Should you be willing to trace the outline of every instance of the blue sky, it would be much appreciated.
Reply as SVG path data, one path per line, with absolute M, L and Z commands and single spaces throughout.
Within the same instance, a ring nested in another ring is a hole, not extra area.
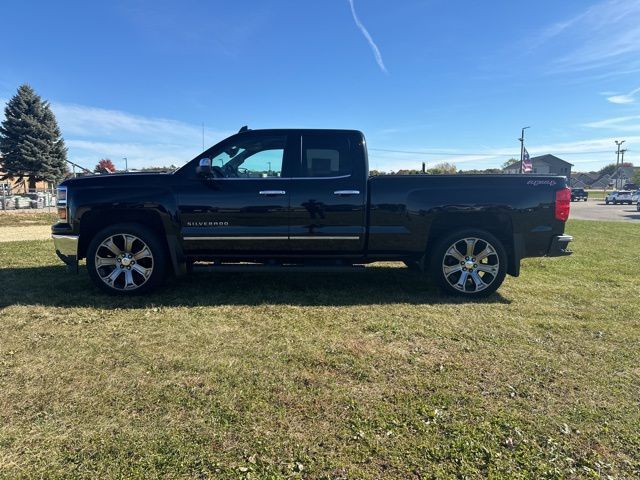
M 162 1 L 52 2 L 26 0 L 2 5 L 3 54 L 0 58 L 0 104 L 12 96 L 20 83 L 29 83 L 52 105 L 68 145 L 70 159 L 91 168 L 100 158 L 109 157 L 121 168 L 126 155 L 131 166 L 182 164 L 201 151 L 201 126 L 204 121 L 207 146 L 247 124 L 252 128 L 292 127 L 353 128 L 365 131 L 370 149 L 402 150 L 426 154 L 370 151 L 371 168 L 394 170 L 450 160 L 462 169 L 496 166 L 519 153 L 518 137 L 522 126 L 532 126 L 527 132 L 527 147 L 531 154 L 553 153 L 575 164 L 578 170 L 596 169 L 615 160 L 613 139 L 627 139 L 625 160 L 640 162 L 640 0 L 540 0 L 529 3 L 509 1 L 385 0 L 263 1 Z

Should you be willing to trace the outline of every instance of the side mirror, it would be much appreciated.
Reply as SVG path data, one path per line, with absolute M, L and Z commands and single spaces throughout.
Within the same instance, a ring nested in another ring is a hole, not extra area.
M 197 167 L 196 168 L 196 174 L 200 177 L 210 177 L 212 174 L 212 160 L 209 158 L 201 158 Z

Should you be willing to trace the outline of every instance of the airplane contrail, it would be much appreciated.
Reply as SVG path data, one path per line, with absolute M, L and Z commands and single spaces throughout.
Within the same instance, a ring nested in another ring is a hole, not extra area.
M 359 19 L 356 13 L 354 5 L 354 0 L 348 0 L 350 5 L 353 18 L 357 26 L 360 30 L 369 44 L 374 54 L 376 62 L 380 68 L 384 73 L 388 73 L 383 61 L 380 51 L 378 47 L 365 27 Z

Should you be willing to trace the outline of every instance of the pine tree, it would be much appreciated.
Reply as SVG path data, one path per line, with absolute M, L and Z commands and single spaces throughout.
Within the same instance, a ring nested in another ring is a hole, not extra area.
M 31 185 L 38 181 L 57 182 L 63 178 L 67 172 L 67 150 L 55 117 L 48 102 L 42 100 L 29 85 L 21 85 L 18 89 L 17 94 L 9 100 L 5 108 L 5 118 L 0 127 L 0 152 L 2 156 L 2 169 L 8 178 L 29 178 Z

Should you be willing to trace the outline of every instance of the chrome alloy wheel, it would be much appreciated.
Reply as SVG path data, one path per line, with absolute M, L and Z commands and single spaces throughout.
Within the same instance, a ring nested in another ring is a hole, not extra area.
M 480 238 L 460 238 L 447 249 L 442 262 L 442 270 L 444 277 L 451 287 L 463 293 L 473 293 L 482 291 L 489 287 L 496 279 L 500 268 L 499 257 L 495 248 L 488 242 Z
M 146 243 L 136 236 L 129 234 L 116 234 L 106 238 L 97 248 L 95 256 L 95 268 L 101 280 L 110 287 L 116 290 L 134 290 L 145 284 L 153 274 L 154 262 L 153 255 Z

